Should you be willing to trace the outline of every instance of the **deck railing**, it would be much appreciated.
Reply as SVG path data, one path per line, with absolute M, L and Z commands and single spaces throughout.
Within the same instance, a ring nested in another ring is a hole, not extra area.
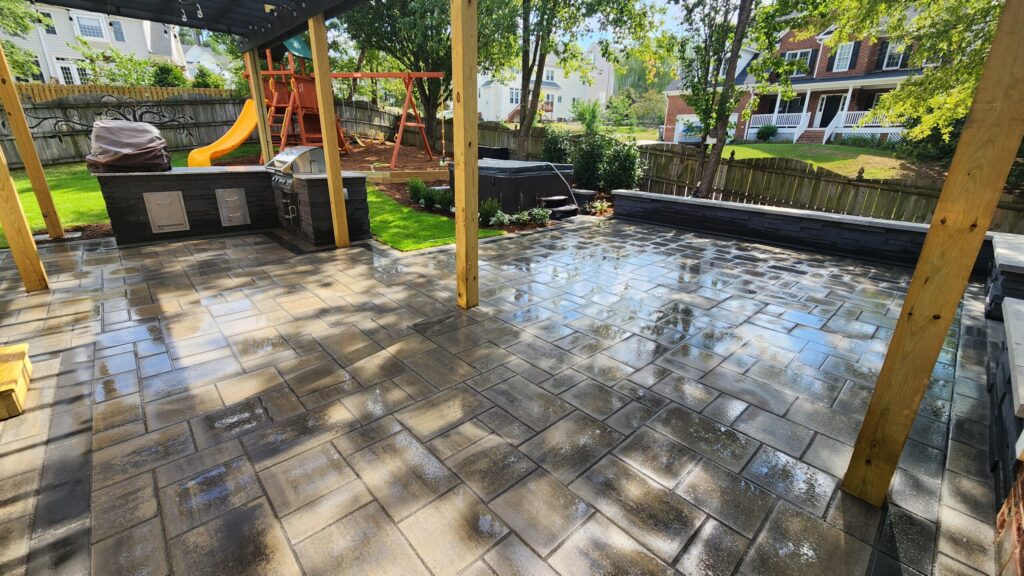
M 869 119 L 862 124 L 861 122 L 870 111 L 853 111 L 847 112 L 843 125 L 847 127 L 855 127 L 859 126 L 870 127 L 898 127 L 902 124 L 888 122 L 885 117 Z

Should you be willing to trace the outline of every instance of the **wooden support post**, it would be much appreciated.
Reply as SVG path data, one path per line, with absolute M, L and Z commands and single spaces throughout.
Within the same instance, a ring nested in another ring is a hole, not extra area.
M 843 485 L 845 491 L 878 507 L 884 502 L 890 483 L 947 333 L 995 211 L 1024 132 L 1024 102 L 1018 91 L 1024 80 L 1024 0 L 1007 0 L 974 100 L 940 196 L 932 221 L 862 426 Z
M 243 55 L 248 75 L 250 94 L 255 104 L 257 116 L 257 131 L 259 136 L 262 158 L 263 162 L 268 162 L 274 157 L 270 131 L 267 115 L 267 107 L 260 69 L 260 59 L 258 50 L 254 48 Z
M 40 259 L 32 233 L 27 221 L 4 155 L 0 150 L 0 224 L 10 247 L 11 255 L 20 274 L 26 290 L 30 292 L 48 290 L 48 278 Z
M 459 307 L 467 309 L 477 306 L 479 302 L 478 269 L 478 149 L 477 64 L 477 0 L 451 0 L 451 22 L 454 126 L 453 131 L 454 177 L 456 213 L 456 243 L 457 299 Z
M 328 50 L 327 35 L 323 13 L 310 17 L 308 22 L 313 60 L 313 67 L 327 175 L 329 195 L 333 219 L 335 242 L 337 247 L 347 247 L 350 243 L 345 202 L 337 125 L 332 78 Z
M 0 46 L 0 101 L 6 114 L 21 159 L 26 170 L 49 234 L 51 238 L 60 238 L 65 235 L 53 201 L 50 189 L 27 122 L 14 79 L 4 52 Z

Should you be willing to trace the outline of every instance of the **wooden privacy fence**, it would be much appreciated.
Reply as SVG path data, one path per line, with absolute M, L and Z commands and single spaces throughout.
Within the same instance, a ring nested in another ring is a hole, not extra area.
M 94 94 L 102 96 L 117 96 L 142 100 L 161 100 L 179 97 L 202 96 L 213 98 L 230 99 L 234 97 L 232 91 L 224 89 L 206 88 L 127 86 L 75 85 L 69 85 L 38 83 L 20 83 L 16 86 L 21 97 L 36 103 L 50 101 L 69 96 L 86 95 Z
M 784 207 L 908 222 L 929 223 L 941 190 L 942 181 L 934 179 L 880 180 L 847 177 L 796 159 L 783 158 L 729 159 L 723 158 L 714 179 L 715 198 L 729 202 Z M 642 145 L 641 154 L 647 166 L 643 189 L 650 192 L 689 197 L 697 186 L 699 177 L 696 173 L 699 152 L 695 148 L 677 144 L 659 144 Z M 1003 232 L 1024 233 L 1024 201 L 1005 194 L 990 229 Z

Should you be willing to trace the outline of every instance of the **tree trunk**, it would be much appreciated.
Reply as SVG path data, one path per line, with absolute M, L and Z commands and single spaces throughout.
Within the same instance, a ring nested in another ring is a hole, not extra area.
M 533 84 L 529 100 L 521 102 L 520 129 L 519 141 L 517 143 L 519 154 L 523 160 L 528 159 L 529 151 L 529 143 L 533 125 L 536 119 L 546 59 L 547 53 L 542 50 L 535 65 Z M 521 106 L 526 105 L 525 111 Z
M 520 97 L 518 106 L 519 114 L 519 123 L 516 144 L 516 152 L 520 159 L 526 159 L 528 155 L 528 146 L 531 124 L 526 122 L 525 105 L 528 101 L 532 68 L 530 44 L 532 39 L 531 24 L 531 15 L 532 5 L 531 0 L 523 0 L 521 20 L 522 24 L 521 44 Z
M 357 58 L 354 72 L 360 72 L 364 63 L 366 54 L 366 48 L 361 48 Z M 350 82 L 350 91 L 348 95 L 348 102 L 354 102 L 357 90 L 358 82 L 357 78 L 352 78 Z
M 738 58 L 746 33 L 752 12 L 754 0 L 740 0 L 735 31 L 732 39 L 722 91 L 719 97 L 718 108 L 716 115 L 716 123 L 711 133 L 716 139 L 703 170 L 700 188 L 695 196 L 703 198 L 711 198 L 713 193 L 713 185 L 727 138 L 729 120 L 733 103 L 735 88 L 735 78 Z

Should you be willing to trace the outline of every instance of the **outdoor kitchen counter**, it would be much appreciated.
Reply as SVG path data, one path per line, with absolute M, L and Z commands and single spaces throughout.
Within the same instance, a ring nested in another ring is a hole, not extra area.
M 247 231 L 282 227 L 271 181 L 272 173 L 261 165 L 180 168 L 159 172 L 96 173 L 107 208 L 114 234 L 122 245 L 176 238 L 231 234 Z M 370 237 L 364 173 L 344 172 L 350 235 L 352 241 Z M 324 216 L 333 242 L 326 174 L 295 175 L 296 188 L 305 190 L 309 198 L 308 209 L 319 223 L 317 239 L 322 241 Z

